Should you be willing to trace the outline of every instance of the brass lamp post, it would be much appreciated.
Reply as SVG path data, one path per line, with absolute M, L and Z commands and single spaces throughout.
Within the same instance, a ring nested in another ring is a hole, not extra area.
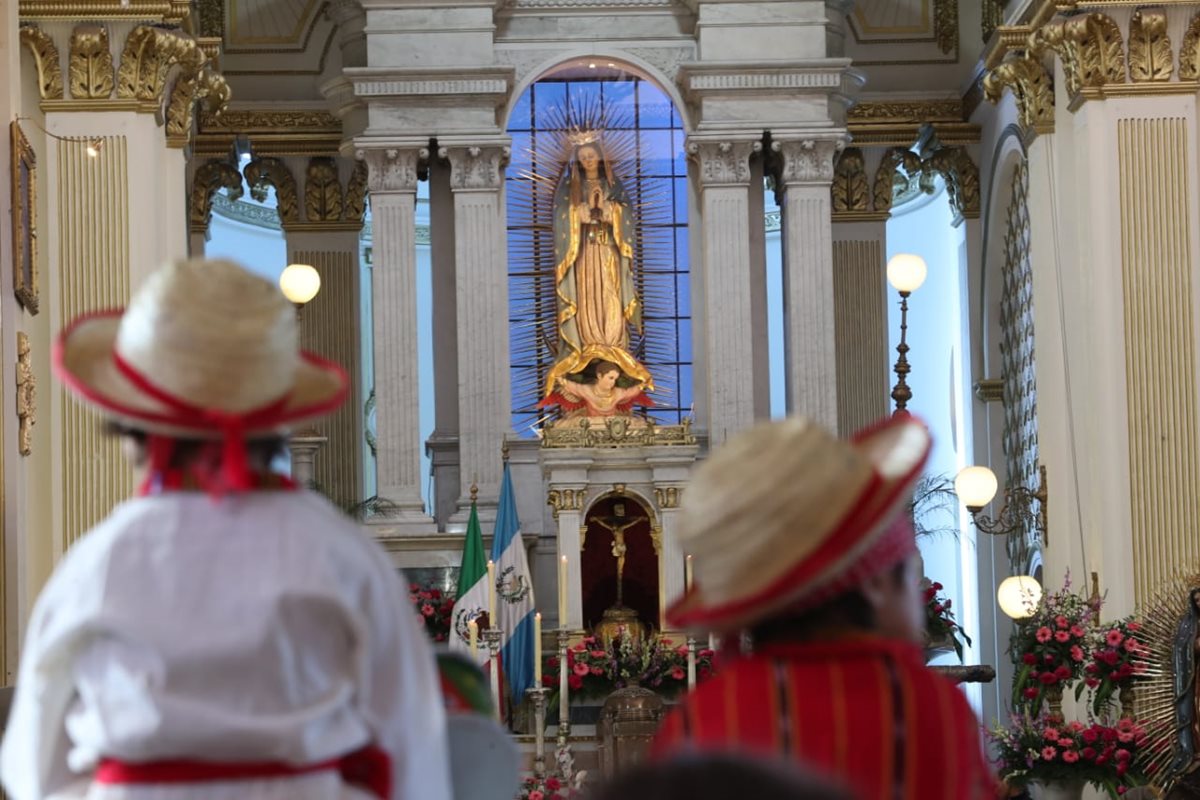
M 888 282 L 898 291 L 901 298 L 900 342 L 897 347 L 898 356 L 894 369 L 897 378 L 897 382 L 891 393 L 897 412 L 906 410 L 907 403 L 912 397 L 912 392 L 905 379 L 911 370 L 906 357 L 909 347 L 906 342 L 908 297 L 924 283 L 927 273 L 926 262 L 920 256 L 912 254 L 897 254 L 889 260 L 886 269 Z

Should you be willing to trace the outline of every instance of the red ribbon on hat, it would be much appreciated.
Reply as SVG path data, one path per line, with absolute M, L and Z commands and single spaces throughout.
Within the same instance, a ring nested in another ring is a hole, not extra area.
M 246 429 L 274 423 L 287 403 L 290 396 L 286 395 L 267 405 L 238 414 L 215 409 L 206 409 L 187 402 L 157 386 L 114 351 L 113 360 L 120 373 L 142 392 L 169 407 L 177 415 L 175 420 L 180 426 L 219 430 L 222 436 L 222 449 L 220 479 L 206 488 L 219 495 L 229 491 L 248 491 L 255 488 L 255 477 L 249 465 L 245 439 Z

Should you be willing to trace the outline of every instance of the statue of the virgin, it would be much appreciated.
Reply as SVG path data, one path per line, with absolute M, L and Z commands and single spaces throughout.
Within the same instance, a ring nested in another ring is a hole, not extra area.
M 634 256 L 634 226 L 628 197 L 605 155 L 598 133 L 586 133 L 573 136 L 574 152 L 557 186 L 554 202 L 558 350 L 557 361 L 546 376 L 543 396 L 549 399 L 562 379 L 576 380 L 593 361 L 610 361 L 620 369 L 623 382 L 654 388 L 650 374 L 629 352 L 630 328 L 641 329 L 641 305 L 635 289 L 632 267 Z

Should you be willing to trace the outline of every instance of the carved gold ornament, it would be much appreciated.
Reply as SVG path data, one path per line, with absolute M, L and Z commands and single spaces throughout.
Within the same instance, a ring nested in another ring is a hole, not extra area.
M 168 71 L 176 64 L 182 65 L 181 76 L 195 77 L 208 59 L 195 39 L 177 32 L 144 25 L 134 29 L 126 39 L 121 57 L 117 80 L 117 97 L 156 103 L 161 102 L 167 82 Z
M 183 147 L 191 136 L 196 101 L 205 100 L 210 109 L 219 112 L 227 105 L 231 97 L 231 91 L 223 77 L 205 64 L 195 75 L 182 75 L 178 78 L 172 91 L 166 114 L 166 129 L 168 146 Z
M 266 200 L 268 186 L 275 188 L 278 215 L 282 226 L 300 222 L 296 182 L 294 178 L 284 162 L 277 158 L 266 157 L 253 159 L 244 168 L 243 173 L 250 188 L 251 195 L 258 203 Z
M 579 511 L 583 509 L 586 496 L 586 489 L 551 489 L 547 495 L 547 504 L 553 508 L 553 516 L 556 520 L 561 511 Z
M 1132 15 L 1129 31 L 1129 74 L 1132 82 L 1155 82 L 1170 81 L 1173 69 L 1173 53 L 1167 30 L 1167 18 L 1163 9 L 1146 9 L 1138 8 Z
M 59 53 L 51 37 L 37 26 L 25 26 L 20 29 L 20 40 L 30 51 L 33 56 L 38 74 L 38 85 L 41 99 L 62 99 L 64 90 Z
M 76 99 L 108 99 L 114 90 L 114 70 L 107 29 L 99 25 L 81 25 L 76 27 L 70 39 L 69 76 L 71 96 Z
M 197 169 L 194 176 L 189 201 L 189 229 L 196 234 L 206 232 L 211 219 L 213 195 L 221 188 L 226 188 L 230 201 L 235 201 L 243 195 L 242 176 L 234 166 L 226 161 L 212 160 Z
M 322 157 L 310 159 L 307 169 L 305 188 L 305 214 L 308 222 L 337 222 L 341 220 L 343 205 L 342 193 L 336 161 L 332 158 Z
M 871 195 L 865 170 L 865 164 L 862 152 L 859 148 L 852 147 L 844 150 L 840 155 L 835 166 L 831 189 L 833 212 L 868 211 Z
M 951 54 L 956 52 L 958 48 L 959 33 L 958 0 L 935 0 L 934 13 L 934 34 L 939 49 L 946 54 Z
M 1120 29 L 1110 17 L 1101 13 L 1088 13 L 1051 22 L 1036 30 L 1029 36 L 1028 47 L 1031 55 L 1037 56 L 1048 50 L 1058 55 L 1066 77 L 1068 94 L 1074 99 L 1084 88 L 1096 88 L 1125 82 L 1126 70 L 1123 41 Z
M 656 487 L 654 490 L 656 502 L 660 509 L 671 509 L 678 508 L 683 494 L 683 488 L 679 487 Z
M 347 184 L 345 195 L 344 220 L 352 222 L 363 222 L 365 217 L 368 170 L 366 162 L 362 160 L 357 160 Z
M 36 154 L 16 120 L 10 123 L 11 171 L 11 210 L 14 294 L 19 303 L 31 314 L 37 315 L 39 304 L 39 273 L 37 235 L 37 208 L 36 187 L 37 183 Z
M 902 176 L 906 185 L 907 178 L 921 173 L 922 169 L 920 158 L 907 148 L 895 147 L 886 152 L 876 172 L 873 187 L 873 205 L 876 212 L 890 211 L 894 200 L 897 178 Z M 901 169 L 906 174 L 901 175 Z
M 951 205 L 957 215 L 964 218 L 979 218 L 981 208 L 979 174 L 978 168 L 964 148 L 943 148 L 930 155 L 922 164 L 926 174 L 938 173 L 943 177 Z
M 1200 11 L 1189 22 L 1180 47 L 1178 74 L 1180 79 L 1193 81 L 1200 79 Z
M 16 364 L 17 414 L 19 422 L 18 441 L 20 455 L 27 456 L 32 453 L 32 428 L 36 423 L 36 379 L 32 367 L 29 338 L 25 332 L 17 332 L 17 357 Z
M 1012 90 L 1017 107 L 1020 124 L 1029 133 L 1053 133 L 1054 117 L 1054 105 L 1053 88 L 1050 77 L 1040 60 L 1024 55 L 1009 57 L 984 77 L 983 86 L 985 99 L 998 104 L 1006 87 Z

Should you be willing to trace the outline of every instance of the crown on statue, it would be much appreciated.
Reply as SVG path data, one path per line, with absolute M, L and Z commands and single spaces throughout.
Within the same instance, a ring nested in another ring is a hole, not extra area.
M 600 141 L 600 133 L 598 130 L 590 129 L 588 130 L 575 130 L 568 133 L 567 138 L 574 147 L 578 147 L 589 144 L 594 144 Z

